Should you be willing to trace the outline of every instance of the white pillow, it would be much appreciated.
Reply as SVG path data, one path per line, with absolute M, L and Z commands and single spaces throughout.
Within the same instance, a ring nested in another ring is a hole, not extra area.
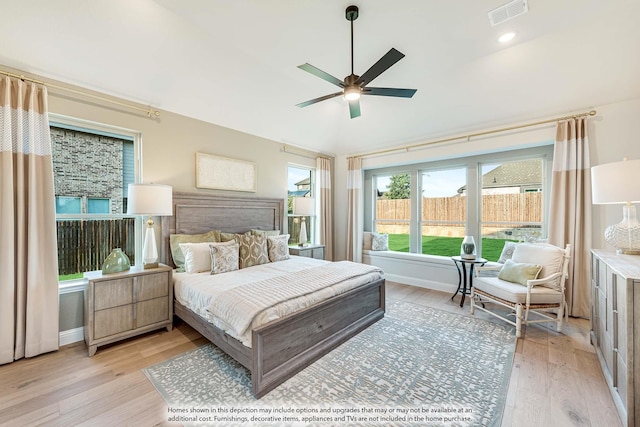
M 517 246 L 513 253 L 512 262 L 521 263 L 537 264 L 543 266 L 537 278 L 544 278 L 549 276 L 562 270 L 564 250 L 553 245 L 541 243 L 537 244 L 523 243 Z
M 211 270 L 210 269 L 211 263 L 211 257 L 210 253 L 209 242 L 203 242 L 199 243 L 180 243 L 179 245 L 180 249 L 184 255 L 185 262 L 184 267 L 186 273 L 197 273 Z
M 373 234 L 374 233 L 365 231 L 363 234 L 363 250 L 371 250 L 372 248 L 372 244 Z
M 373 233 L 372 236 L 372 242 L 371 249 L 374 251 L 387 251 L 388 249 L 388 234 L 383 234 Z

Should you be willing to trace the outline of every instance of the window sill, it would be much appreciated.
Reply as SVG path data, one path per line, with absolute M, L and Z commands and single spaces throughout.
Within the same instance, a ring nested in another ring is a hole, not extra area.
M 453 266 L 452 262 L 450 257 L 422 254 L 392 251 L 383 251 L 363 250 L 363 256 L 368 256 L 371 258 L 378 258 L 376 257 L 404 260 L 417 261 L 425 263 Z
M 59 282 L 59 295 L 79 292 L 83 292 L 86 288 L 88 281 L 84 277 L 80 279 L 70 280 L 62 282 Z

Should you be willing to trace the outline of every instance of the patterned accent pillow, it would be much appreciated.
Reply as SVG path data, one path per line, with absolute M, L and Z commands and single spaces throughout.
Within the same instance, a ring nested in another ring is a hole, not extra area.
M 239 246 L 237 242 L 233 241 L 217 243 L 210 243 L 211 267 L 211 274 L 218 274 L 236 270 L 239 268 Z
M 512 242 L 505 242 L 503 249 L 499 258 L 497 262 L 503 264 L 505 264 L 507 260 L 511 259 L 513 255 L 515 249 L 518 245 L 520 243 Z
M 170 234 L 170 247 L 174 264 L 179 271 L 184 271 L 185 263 L 184 255 L 180 247 L 180 243 L 189 243 L 212 242 L 220 242 L 220 230 L 212 230 L 208 232 L 200 234 Z
M 235 235 L 235 240 L 239 245 L 239 268 L 241 269 L 253 266 L 264 264 L 269 262 L 269 259 L 267 245 L 267 238 L 264 236 L 254 236 L 250 234 L 244 234 L 242 235 Z
M 373 233 L 372 236 L 372 241 L 371 250 L 376 251 L 384 251 L 388 250 L 388 234 L 383 234 Z
M 221 232 L 220 235 L 220 242 L 225 242 L 234 240 L 238 240 L 235 238 L 244 235 L 251 235 L 251 231 L 247 231 L 247 232 L 243 234 L 239 233 L 235 233 Z
M 267 237 L 268 256 L 271 263 L 272 262 L 286 260 L 290 258 L 289 254 L 288 241 L 291 235 L 287 234 L 286 235 L 270 236 Z

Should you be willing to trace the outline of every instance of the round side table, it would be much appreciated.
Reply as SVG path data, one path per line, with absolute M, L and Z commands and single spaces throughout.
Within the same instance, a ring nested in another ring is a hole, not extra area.
M 475 265 L 483 265 L 488 261 L 483 258 L 465 259 L 460 256 L 452 256 L 451 258 L 457 268 L 459 276 L 459 281 L 457 289 L 450 299 L 453 299 L 458 293 L 462 294 L 460 305 L 461 308 L 464 303 L 466 295 L 470 294 L 473 283 L 473 274 Z M 471 266 L 467 274 L 467 265 Z

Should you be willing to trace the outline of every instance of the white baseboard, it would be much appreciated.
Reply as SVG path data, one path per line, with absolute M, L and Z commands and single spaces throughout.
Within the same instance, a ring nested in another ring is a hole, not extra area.
M 424 288 L 434 290 L 452 293 L 457 290 L 457 284 L 451 284 L 445 283 L 413 277 L 402 275 L 397 274 L 385 273 L 385 278 L 390 281 Z
M 84 339 L 84 330 L 85 329 L 82 327 L 77 328 L 59 332 L 59 345 L 62 346 L 85 340 Z

